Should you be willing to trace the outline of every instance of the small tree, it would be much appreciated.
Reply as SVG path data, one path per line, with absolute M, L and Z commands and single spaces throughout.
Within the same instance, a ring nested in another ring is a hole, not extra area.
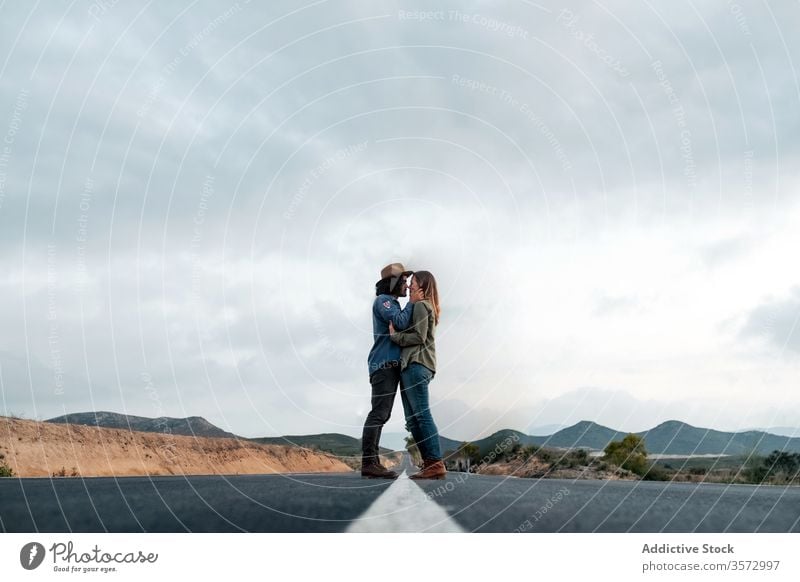
M 641 476 L 647 474 L 647 453 L 642 438 L 634 434 L 629 434 L 624 437 L 622 441 L 613 441 L 606 446 L 604 460 L 631 471 Z

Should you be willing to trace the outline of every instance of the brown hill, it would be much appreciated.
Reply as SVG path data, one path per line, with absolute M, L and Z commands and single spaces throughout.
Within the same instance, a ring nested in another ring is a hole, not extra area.
M 195 437 L 33 421 L 4 417 L 0 417 L 0 463 L 5 462 L 14 472 L 15 476 L 30 477 L 60 475 L 101 476 L 229 474 L 255 474 L 301 472 L 347 472 L 352 469 L 331 455 L 297 447 L 258 444 L 251 441 L 223 438 Z

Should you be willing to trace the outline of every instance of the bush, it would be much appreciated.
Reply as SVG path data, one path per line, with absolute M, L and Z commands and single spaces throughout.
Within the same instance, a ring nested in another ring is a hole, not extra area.
M 800 454 L 794 454 L 775 450 L 763 460 L 767 470 L 770 475 L 780 475 L 783 479 L 791 480 L 796 477 L 800 466 Z
M 622 441 L 611 441 L 604 450 L 605 455 L 603 459 L 643 477 L 647 473 L 649 468 L 647 464 L 647 453 L 642 438 L 637 435 L 629 434 L 624 437 Z
M 771 482 L 778 483 L 790 483 L 797 479 L 800 471 L 800 454 L 775 450 L 766 457 L 751 454 L 741 474 L 748 483 L 760 483 Z
M 589 458 L 589 452 L 585 449 L 577 449 L 572 451 L 571 455 L 575 462 L 581 465 L 585 465 L 588 464 Z
M 558 468 L 562 467 L 567 468 L 575 468 L 588 465 L 589 463 L 589 457 L 588 452 L 584 449 L 575 449 L 560 453 L 552 453 L 556 457 L 553 463 L 553 468 Z
M 0 477 L 13 477 L 14 473 L 13 469 L 3 460 L 0 464 Z
M 768 476 L 768 472 L 765 466 L 763 465 L 764 457 L 759 456 L 751 453 L 748 458 L 741 472 L 742 476 L 747 482 L 761 484 Z
M 654 463 L 650 466 L 642 476 L 642 480 L 655 481 L 669 481 L 672 477 L 670 473 Z

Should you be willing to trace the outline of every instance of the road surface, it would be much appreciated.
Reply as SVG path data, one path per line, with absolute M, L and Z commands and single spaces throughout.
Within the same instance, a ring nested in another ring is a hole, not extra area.
M 654 482 L 536 479 L 526 479 L 451 473 L 442 481 L 413 482 L 404 476 L 396 481 L 366 480 L 355 474 L 329 474 L 163 477 L 0 479 L 0 532 L 378 532 L 382 531 L 479 532 L 800 532 L 800 488 L 784 487 Z

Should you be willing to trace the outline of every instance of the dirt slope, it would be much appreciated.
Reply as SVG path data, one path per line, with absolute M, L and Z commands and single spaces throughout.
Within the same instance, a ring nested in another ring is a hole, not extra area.
M 252 474 L 302 472 L 351 472 L 347 465 L 328 454 L 283 445 L 264 445 L 236 439 L 181 436 L 161 433 L 151 433 L 77 425 L 66 425 L 0 417 L 0 463 L 4 462 L 20 477 L 51 476 L 63 472 L 67 475 L 102 476 L 228 474 Z

